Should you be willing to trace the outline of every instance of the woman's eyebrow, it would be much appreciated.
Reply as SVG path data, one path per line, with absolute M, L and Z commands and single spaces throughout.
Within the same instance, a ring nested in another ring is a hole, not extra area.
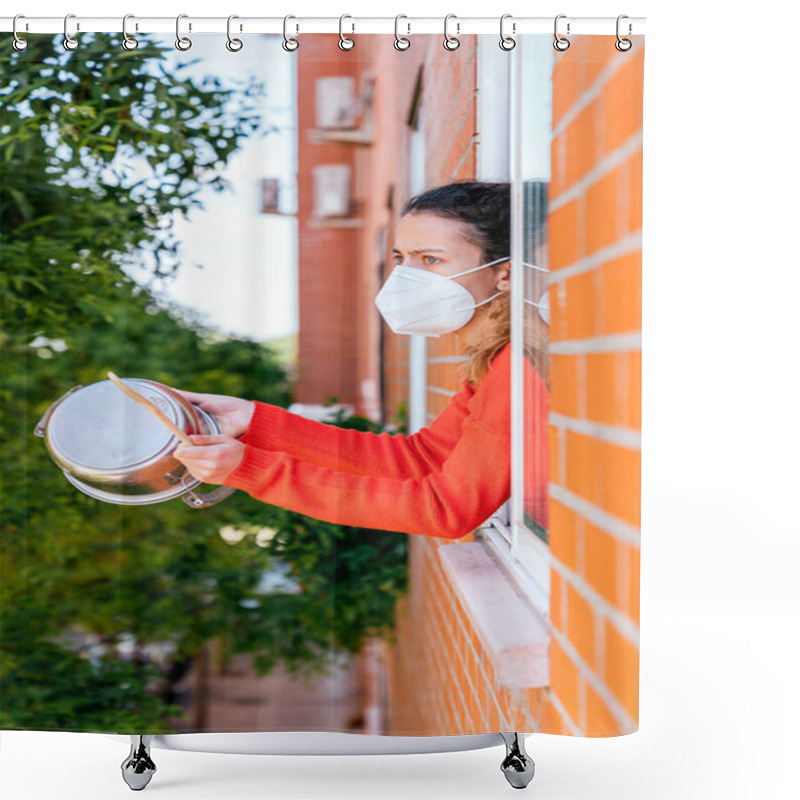
M 425 248 L 421 248 L 408 251 L 410 255 L 416 255 L 421 253 L 440 252 L 445 253 L 447 249 L 431 247 L 427 247 Z M 400 253 L 401 251 L 395 247 L 392 252 L 395 253 Z

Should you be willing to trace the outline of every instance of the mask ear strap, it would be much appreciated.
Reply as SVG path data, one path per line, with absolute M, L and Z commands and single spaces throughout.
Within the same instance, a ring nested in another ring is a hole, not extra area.
M 497 259 L 493 261 L 465 271 L 453 275 L 445 276 L 449 279 L 462 276 L 470 273 L 509 260 L 510 257 L 502 257 L 504 258 Z
M 475 307 L 477 307 L 484 304 L 489 302 L 505 292 L 499 291 L 494 295 L 490 297 L 485 300 L 475 304 Z

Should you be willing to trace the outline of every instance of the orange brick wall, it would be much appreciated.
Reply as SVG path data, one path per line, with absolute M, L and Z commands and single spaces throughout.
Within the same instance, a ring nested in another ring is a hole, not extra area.
M 549 726 L 552 731 L 599 736 L 615 732 L 632 732 L 638 728 L 640 510 L 641 346 L 642 115 L 643 37 L 636 37 L 633 50 L 622 54 L 615 49 L 613 36 L 577 36 L 567 51 L 556 56 L 553 80 L 553 136 L 551 152 L 550 219 L 550 267 L 552 412 L 567 423 L 550 426 L 551 478 L 550 518 L 552 639 Z M 578 431 L 582 421 L 612 427 L 622 435 L 607 436 Z M 570 341 L 569 353 L 559 349 L 559 342 Z M 592 515 L 578 512 L 588 502 Z
M 551 687 L 511 691 L 496 682 L 489 662 L 440 565 L 436 549 L 453 541 L 415 537 L 411 543 L 411 592 L 397 612 L 398 642 L 385 653 L 389 674 L 390 734 L 409 735 L 449 731 L 466 734 L 495 729 L 597 736 L 633 732 L 638 723 L 638 631 L 640 450 L 551 425 L 549 442 L 553 482 L 620 522 L 618 528 L 602 529 L 557 500 L 551 500 Z M 551 300 L 551 342 L 624 334 L 620 345 L 587 343 L 584 353 L 552 355 L 552 409 L 557 415 L 622 427 L 633 433 L 640 431 L 641 319 L 641 88 L 643 39 L 630 54 L 616 51 L 613 37 L 575 36 L 568 52 L 557 55 L 553 81 L 553 124 L 551 205 L 557 207 L 550 220 Z M 475 175 L 476 85 L 474 37 L 464 37 L 455 58 L 430 65 L 425 94 L 429 186 Z M 429 340 L 428 407 L 430 420 L 442 410 L 457 387 L 455 365 L 449 359 L 460 351 L 453 336 Z M 566 475 L 559 472 L 563 450 Z

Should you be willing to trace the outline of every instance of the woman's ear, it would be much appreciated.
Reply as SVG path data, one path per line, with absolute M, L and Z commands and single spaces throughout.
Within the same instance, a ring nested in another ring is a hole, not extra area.
M 497 276 L 496 287 L 497 291 L 510 291 L 511 287 L 510 269 L 510 262 L 506 262 L 509 266 L 504 266 L 498 265 L 497 270 Z

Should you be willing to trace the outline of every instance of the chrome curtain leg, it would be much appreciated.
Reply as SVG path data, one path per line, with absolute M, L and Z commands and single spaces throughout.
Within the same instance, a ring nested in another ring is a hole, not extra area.
M 525 752 L 523 735 L 516 733 L 500 733 L 506 746 L 506 756 L 500 767 L 510 785 L 515 788 L 522 789 L 528 785 L 534 776 L 535 766 L 533 761 Z
M 156 766 L 150 756 L 150 745 L 154 737 L 153 735 L 130 735 L 131 741 L 131 749 L 127 758 L 123 761 L 121 766 L 123 778 L 129 787 L 133 790 L 142 790 L 147 786 L 156 770 Z

